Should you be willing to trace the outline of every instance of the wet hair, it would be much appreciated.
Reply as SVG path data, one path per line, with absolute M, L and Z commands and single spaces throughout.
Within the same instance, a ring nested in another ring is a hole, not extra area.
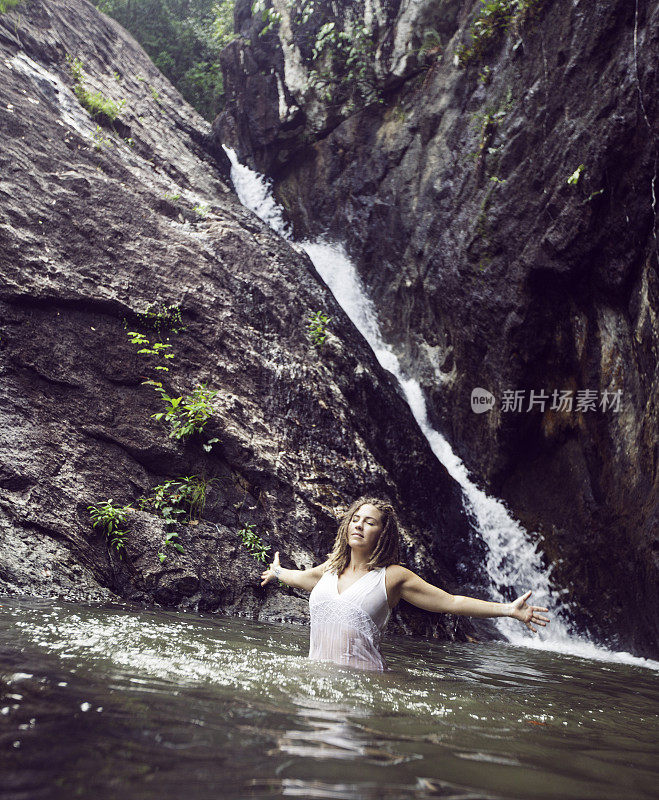
M 383 528 L 380 534 L 374 550 L 367 564 L 369 570 L 399 563 L 400 557 L 400 526 L 395 509 L 390 503 L 377 498 L 362 497 L 354 501 L 342 517 L 332 551 L 328 555 L 329 561 L 325 571 L 332 571 L 340 575 L 350 563 L 351 551 L 348 540 L 348 526 L 353 516 L 362 505 L 371 504 L 381 512 Z

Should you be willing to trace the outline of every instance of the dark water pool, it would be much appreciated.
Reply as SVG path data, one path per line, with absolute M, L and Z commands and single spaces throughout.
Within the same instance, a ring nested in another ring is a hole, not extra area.
M 0 598 L 0 797 L 33 800 L 44 798 L 180 799 L 221 798 L 485 798 L 629 800 L 659 796 L 658 672 L 638 666 L 604 662 L 501 644 L 438 644 L 398 639 L 384 645 L 392 672 L 379 675 L 309 662 L 307 629 L 221 618 L 115 607 L 90 607 L 54 601 Z

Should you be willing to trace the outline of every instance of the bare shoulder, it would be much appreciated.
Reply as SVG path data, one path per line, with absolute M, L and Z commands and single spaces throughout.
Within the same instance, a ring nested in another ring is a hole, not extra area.
M 404 586 L 411 576 L 415 576 L 414 572 L 401 565 L 395 564 L 387 566 L 385 576 L 385 583 L 388 601 L 390 608 L 394 608 L 400 600 L 402 591 Z
M 387 582 L 392 588 L 399 586 L 408 579 L 416 574 L 402 565 L 394 564 L 396 565 L 389 565 L 386 569 L 386 576 Z

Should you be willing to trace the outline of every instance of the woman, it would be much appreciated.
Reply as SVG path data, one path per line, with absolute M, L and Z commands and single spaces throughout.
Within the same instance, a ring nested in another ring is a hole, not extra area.
M 423 610 L 477 617 L 511 617 L 524 622 L 531 631 L 538 632 L 533 623 L 543 626 L 550 620 L 538 613 L 549 609 L 526 604 L 530 591 L 511 603 L 499 603 L 452 595 L 428 583 L 415 573 L 399 564 L 399 530 L 397 517 L 392 506 L 375 498 L 360 498 L 352 504 L 341 521 L 332 552 L 323 564 L 307 570 L 291 570 L 280 567 L 278 551 L 269 568 L 262 573 L 262 587 L 275 577 L 293 587 L 310 591 L 311 634 L 309 658 L 336 662 L 343 665 L 372 670 L 388 669 L 380 651 L 381 635 L 393 609 L 402 598 Z

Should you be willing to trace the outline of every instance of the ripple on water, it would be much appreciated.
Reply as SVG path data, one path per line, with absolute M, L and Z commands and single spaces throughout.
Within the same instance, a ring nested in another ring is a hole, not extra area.
M 96 797 L 111 797 L 118 781 L 140 798 L 207 797 L 209 785 L 223 797 L 396 797 L 591 798 L 651 798 L 658 777 L 652 743 L 656 738 L 657 686 L 650 671 L 629 665 L 613 665 L 497 643 L 460 645 L 393 639 L 384 647 L 392 672 L 368 673 L 307 660 L 307 629 L 212 617 L 128 609 L 5 601 L 0 622 L 4 690 L 0 710 L 9 730 L 2 742 L 13 753 L 9 771 L 17 788 L 28 777 L 43 795 L 56 776 L 70 797 L 93 786 Z

